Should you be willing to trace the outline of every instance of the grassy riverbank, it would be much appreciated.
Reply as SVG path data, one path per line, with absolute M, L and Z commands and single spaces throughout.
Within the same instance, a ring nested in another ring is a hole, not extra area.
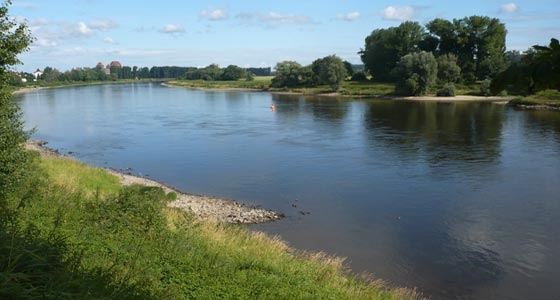
M 529 108 L 533 107 L 534 108 L 545 108 L 547 107 L 551 109 L 560 109 L 560 91 L 556 90 L 543 90 L 531 96 L 514 98 L 510 103 L 510 104 L 522 107 Z
M 273 92 L 276 93 L 289 93 L 309 95 L 336 96 L 367 98 L 399 98 L 395 94 L 395 84 L 391 83 L 381 83 L 369 81 L 344 81 L 341 86 L 338 92 L 332 92 L 331 88 L 326 85 L 314 87 L 278 88 L 274 88 L 270 86 L 273 76 L 261 77 L 257 76 L 251 81 L 240 80 L 238 81 L 214 81 L 192 80 L 172 80 L 167 82 L 169 85 L 189 88 L 210 89 L 242 89 Z M 457 85 L 456 88 L 457 95 L 478 97 L 481 96 L 479 83 L 468 85 Z M 453 99 L 453 97 L 435 97 L 437 90 L 434 86 L 434 89 L 429 91 L 427 97 L 448 101 Z
M 159 188 L 140 186 L 121 187 L 118 178 L 102 170 L 90 167 L 70 159 L 55 157 L 38 157 L 36 177 L 23 202 L 11 203 L 17 219 L 13 228 L 0 231 L 3 243 L 0 249 L 0 299 L 91 299 L 95 298 L 114 299 L 408 299 L 415 298 L 410 291 L 402 290 L 387 291 L 369 280 L 349 275 L 344 271 L 342 260 L 321 254 L 302 253 L 290 248 L 283 242 L 260 233 L 249 232 L 243 227 L 197 220 L 186 212 L 168 207 L 166 202 L 174 200 Z
M 322 86 L 312 87 L 282 88 L 274 88 L 270 86 L 273 76 L 257 76 L 251 81 L 240 80 L 238 81 L 214 81 L 192 80 L 175 80 L 167 82 L 170 85 L 190 88 L 213 89 L 245 89 L 283 93 L 315 94 L 320 95 L 332 95 L 355 96 L 361 97 L 366 96 L 377 97 L 391 94 L 394 90 L 394 85 L 386 83 L 359 82 L 349 81 L 343 82 L 341 88 L 338 93 L 333 93 L 330 87 L 326 85 Z

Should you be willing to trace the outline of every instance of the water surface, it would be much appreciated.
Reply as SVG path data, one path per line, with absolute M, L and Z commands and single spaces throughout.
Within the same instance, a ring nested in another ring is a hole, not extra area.
M 20 96 L 26 125 L 37 128 L 34 138 L 48 141 L 50 146 L 72 154 L 83 161 L 103 167 L 132 168 L 133 173 L 153 178 L 192 193 L 229 198 L 285 212 L 289 217 L 281 222 L 250 227 L 279 235 L 296 248 L 322 251 L 347 258 L 348 265 L 356 272 L 367 272 L 397 286 L 415 287 L 435 299 L 558 299 L 560 286 L 556 283 L 560 270 L 560 112 L 518 111 L 506 106 L 488 103 L 439 103 L 341 99 L 278 95 L 256 92 L 201 91 L 162 87 L 156 84 L 124 84 L 41 90 Z M 271 103 L 275 104 L 275 112 L 268 109 Z

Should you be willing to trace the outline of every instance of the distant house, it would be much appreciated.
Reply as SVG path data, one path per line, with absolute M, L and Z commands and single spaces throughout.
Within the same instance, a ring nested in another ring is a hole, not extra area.
M 111 61 L 111 62 L 108 66 L 107 64 L 107 69 L 110 69 L 112 67 L 122 68 L 122 66 L 120 62 L 118 61 Z
M 39 69 L 37 69 L 33 74 L 34 78 L 34 82 L 35 81 L 44 73 Z

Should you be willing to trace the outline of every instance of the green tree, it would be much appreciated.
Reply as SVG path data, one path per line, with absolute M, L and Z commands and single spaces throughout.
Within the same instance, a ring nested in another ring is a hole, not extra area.
M 230 65 L 224 69 L 221 76 L 220 80 L 238 80 L 243 78 L 247 78 L 247 71 L 244 69 L 235 65 Z
M 46 67 L 45 67 L 42 74 L 40 78 L 47 82 L 54 82 L 59 81 L 59 76 L 60 78 L 61 74 L 56 68 L 53 68 L 48 66 Z
M 303 80 L 302 75 L 302 66 L 298 63 L 294 61 L 283 61 L 276 64 L 275 71 L 276 69 L 275 75 L 271 82 L 271 86 L 279 88 L 286 87 L 296 87 L 301 85 Z
M 490 85 L 490 89 L 491 93 L 496 94 L 504 90 L 511 94 L 529 95 L 547 89 L 555 89 L 560 90 L 560 42 L 556 39 L 552 38 L 548 46 L 535 45 L 522 54 L 512 53 L 508 55 L 508 68 L 494 77 Z
M 133 75 L 132 68 L 128 66 L 123 66 L 120 71 L 120 78 L 123 79 L 132 79 L 133 77 Z
M 539 76 L 537 80 L 539 81 L 539 90 L 546 89 L 555 89 L 560 90 L 560 43 L 558 39 L 552 38 L 548 46 L 535 45 L 533 48 L 536 52 L 535 59 Z
M 365 70 L 371 74 L 374 80 L 381 81 L 387 81 L 391 80 L 391 71 L 402 56 L 419 50 L 419 45 L 425 35 L 424 29 L 419 23 L 407 21 L 401 24 L 397 27 L 391 27 L 387 29 L 376 29 L 370 35 L 366 37 L 364 49 L 359 52 L 361 59 L 364 64 Z
M 422 51 L 417 53 L 407 54 L 400 59 L 392 73 L 398 79 L 396 87 L 396 91 L 400 94 L 417 96 L 418 95 L 424 95 L 435 82 L 437 77 L 437 62 L 432 53 Z
M 0 227 L 5 220 L 7 208 L 7 197 L 12 193 L 16 191 L 26 176 L 30 162 L 30 156 L 24 149 L 23 143 L 28 139 L 28 133 L 24 131 L 24 125 L 21 119 L 21 113 L 17 104 L 12 99 L 7 80 L 9 79 L 8 72 L 11 67 L 20 63 L 17 55 L 25 51 L 27 51 L 32 39 L 25 24 L 17 24 L 8 14 L 8 7 L 12 2 L 6 1 L 0 7 L 0 212 Z
M 493 76 L 505 68 L 505 40 L 507 32 L 504 24 L 499 19 L 482 16 L 472 16 L 450 21 L 439 18 L 434 19 L 426 24 L 427 36 L 423 39 L 421 49 L 432 52 L 437 56 L 448 54 L 455 54 L 458 58 L 458 64 L 462 72 L 463 80 L 468 81 L 481 80 Z
M 147 67 L 142 67 L 139 71 L 139 78 L 150 78 L 150 69 Z
M 121 67 L 114 65 L 113 64 L 110 68 L 110 76 L 111 80 L 118 80 L 120 75 Z
M 315 78 L 315 84 L 320 85 L 329 85 L 333 91 L 338 91 L 342 83 L 345 79 L 347 75 L 346 67 L 343 61 L 338 57 L 334 55 L 331 55 L 314 61 L 311 66 Z
M 487 77 L 491 77 L 505 68 L 505 62 L 504 58 L 505 50 L 505 41 L 507 32 L 504 24 L 499 21 L 499 19 L 482 16 L 473 16 L 453 21 L 457 35 L 457 48 L 455 53 L 458 57 L 464 79 L 471 79 L 482 80 Z
M 344 61 L 344 65 L 346 69 L 347 76 L 353 77 L 352 76 L 354 75 L 354 71 L 353 67 L 351 63 L 347 61 Z
M 446 83 L 453 83 L 457 81 L 460 77 L 461 71 L 460 67 L 457 64 L 457 57 L 453 54 L 448 54 L 440 55 L 437 59 L 438 67 L 438 79 Z
M 432 52 L 437 56 L 450 53 L 455 54 L 457 53 L 458 46 L 458 42 L 454 24 L 450 21 L 441 18 L 437 18 L 425 24 L 428 31 L 428 33 L 424 39 L 423 46 L 424 44 L 423 50 L 430 52 Z

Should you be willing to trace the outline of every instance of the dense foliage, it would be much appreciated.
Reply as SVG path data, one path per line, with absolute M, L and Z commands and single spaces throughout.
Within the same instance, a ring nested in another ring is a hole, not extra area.
M 235 65 L 230 65 L 225 68 L 220 68 L 217 64 L 212 64 L 208 66 L 203 68 L 188 68 L 184 75 L 180 76 L 182 79 L 193 80 L 218 81 L 234 81 L 242 79 L 252 80 L 253 74 L 243 68 L 239 67 Z
M 332 91 L 338 91 L 342 83 L 346 78 L 348 74 L 348 65 L 352 68 L 351 64 L 343 62 L 340 58 L 335 55 L 331 55 L 315 60 L 310 66 L 303 66 L 294 61 L 285 61 L 277 63 L 275 75 L 271 83 L 271 87 L 278 88 L 313 87 L 323 85 L 328 85 Z
M 401 24 L 397 27 L 392 27 L 385 29 L 375 29 L 365 40 L 365 48 L 359 52 L 361 58 L 366 70 L 371 74 L 374 80 L 379 81 L 392 81 L 391 72 L 400 58 L 410 53 L 416 52 L 424 34 L 424 30 L 422 26 L 416 22 L 412 22 L 408 21 Z
M 0 8 L 0 125 L 0 226 L 3 226 L 4 221 L 10 217 L 10 211 L 7 205 L 8 198 L 12 197 L 14 193 L 21 193 L 28 174 L 31 161 L 29 154 L 25 151 L 23 143 L 27 140 L 28 135 L 24 130 L 24 125 L 20 118 L 21 113 L 16 103 L 12 101 L 11 90 L 8 86 L 10 76 L 8 75 L 9 68 L 19 62 L 17 55 L 22 52 L 27 50 L 32 40 L 24 24 L 18 24 L 8 16 L 8 7 L 11 3 L 7 0 Z
M 398 93 L 406 95 L 414 95 L 412 96 L 424 95 L 433 84 L 435 84 L 437 77 L 437 62 L 432 53 L 422 51 L 403 56 L 397 64 L 392 73 L 395 78 L 400 78 L 397 82 L 396 89 Z
M 340 87 L 342 82 L 346 79 L 347 73 L 347 67 L 342 60 L 338 57 L 334 55 L 330 55 L 316 60 L 312 62 L 311 68 L 315 77 L 314 82 L 317 85 L 329 85 L 333 91 L 337 91 Z
M 552 38 L 548 46 L 544 46 L 536 45 L 523 54 L 515 53 L 510 54 L 510 64 L 508 68 L 493 78 L 490 88 L 492 93 L 496 94 L 504 90 L 511 94 L 531 95 L 543 90 L 552 89 L 560 90 L 560 43 L 558 39 Z
M 439 80 L 445 83 L 452 83 L 456 82 L 460 79 L 461 69 L 457 64 L 457 57 L 453 54 L 447 53 L 449 54 L 440 55 L 437 59 L 437 66 L 438 70 L 437 72 L 437 76 Z
M 398 26 L 385 29 L 375 29 L 365 40 L 365 47 L 359 53 L 367 71 L 372 75 L 374 80 L 383 81 L 395 80 L 390 73 L 402 56 L 416 52 L 423 51 L 430 52 L 437 57 L 451 54 L 455 56 L 461 73 L 461 77 L 464 82 L 473 82 L 477 80 L 482 80 L 503 70 L 504 66 L 505 39 L 506 35 L 505 25 L 497 19 L 479 16 L 473 16 L 451 21 L 440 19 L 429 21 L 425 28 L 415 22 L 405 22 Z

